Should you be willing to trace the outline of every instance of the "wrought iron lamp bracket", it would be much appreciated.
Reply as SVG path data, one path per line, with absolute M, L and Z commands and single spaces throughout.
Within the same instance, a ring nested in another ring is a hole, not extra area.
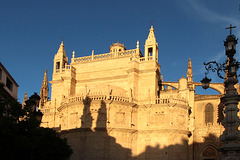
M 206 63 L 204 61 L 205 70 L 206 68 L 205 77 L 207 77 L 207 75 L 210 71 L 213 72 L 217 72 L 218 77 L 222 78 L 223 80 L 224 78 L 221 74 L 222 72 L 226 73 L 224 72 L 228 69 L 227 68 L 226 66 L 227 62 L 225 62 L 221 64 L 222 63 L 218 63 L 215 61 L 211 61 Z
M 207 77 L 207 75 L 210 71 L 213 72 L 217 72 L 218 77 L 222 79 L 224 79 L 227 77 L 221 75 L 221 73 L 225 73 L 230 74 L 227 76 L 232 77 L 232 76 L 239 77 L 240 77 L 240 74 L 236 74 L 238 73 L 236 72 L 240 67 L 240 62 L 236 61 L 237 60 L 233 58 L 233 59 L 229 60 L 231 59 L 226 60 L 224 63 L 217 63 L 216 61 L 212 61 L 205 63 L 204 61 L 205 70 L 206 68 L 205 77 Z M 231 70 L 231 69 L 233 66 L 235 70 L 233 73 Z

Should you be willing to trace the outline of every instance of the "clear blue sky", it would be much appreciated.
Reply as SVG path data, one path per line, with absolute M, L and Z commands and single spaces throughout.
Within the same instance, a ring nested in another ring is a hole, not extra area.
M 159 61 L 164 81 L 176 81 L 184 75 L 186 78 L 187 63 L 189 58 L 191 58 L 193 67 L 194 81 L 200 81 L 204 76 L 203 61 L 217 60 L 221 62 L 225 60 L 223 41 L 230 32 L 224 29 L 231 24 L 238 26 L 232 32 L 240 39 L 240 15 L 239 6 L 240 0 L 120 0 L 37 0 L 12 0 L 10 1 L 0 1 L 0 18 L 1 22 L 0 29 L 0 44 L 1 48 L 0 55 L 0 60 L 8 70 L 20 86 L 18 96 L 21 103 L 25 92 L 27 92 L 29 96 L 35 92 L 39 93 L 43 78 L 45 67 L 48 71 L 48 80 L 50 81 L 52 76 L 53 58 L 57 51 L 63 37 L 67 55 L 70 59 L 73 49 L 76 53 L 76 57 L 91 55 L 91 51 L 95 49 L 95 54 L 107 53 L 110 45 L 118 41 L 125 44 L 127 49 L 132 49 L 136 47 L 136 41 L 140 40 L 140 49 L 144 53 L 144 43 L 149 31 L 151 24 L 153 24 L 157 41 L 159 45 Z M 218 82 L 222 81 L 212 74 L 213 81 Z M 238 43 L 237 57 L 239 61 L 240 43 Z

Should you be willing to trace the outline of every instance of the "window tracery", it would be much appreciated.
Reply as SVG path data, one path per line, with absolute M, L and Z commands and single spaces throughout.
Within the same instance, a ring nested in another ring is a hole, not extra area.
M 205 124 L 208 125 L 212 125 L 213 123 L 213 115 L 214 109 L 212 104 L 208 103 L 205 107 Z

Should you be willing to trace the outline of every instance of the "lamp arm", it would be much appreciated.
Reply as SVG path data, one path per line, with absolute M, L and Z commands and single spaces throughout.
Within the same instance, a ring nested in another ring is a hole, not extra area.
M 211 61 L 206 63 L 204 61 L 204 63 L 206 71 L 205 76 L 206 78 L 206 76 L 209 72 L 209 71 L 213 72 L 217 72 L 218 77 L 219 77 L 223 79 L 225 78 L 220 74 L 226 70 L 226 62 L 221 64 L 216 62 L 217 61 Z
M 226 66 L 225 68 L 226 64 L 226 61 L 225 63 L 219 64 L 217 72 L 218 77 L 222 78 L 220 79 L 224 79 L 224 78 L 220 73 L 224 72 L 225 74 Z

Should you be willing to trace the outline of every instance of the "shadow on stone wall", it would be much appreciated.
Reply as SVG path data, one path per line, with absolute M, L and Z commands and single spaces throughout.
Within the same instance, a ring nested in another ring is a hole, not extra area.
M 81 117 L 81 122 L 82 124 L 80 128 L 63 131 L 61 132 L 61 136 L 67 138 L 69 144 L 72 148 L 74 152 L 70 160 L 159 160 L 187 160 L 185 159 L 193 160 L 218 160 L 219 154 L 218 156 L 217 147 L 221 146 L 217 137 L 211 134 L 204 138 L 203 137 L 202 143 L 195 143 L 192 145 L 188 146 L 188 139 L 183 139 L 181 144 L 172 145 L 166 146 L 161 146 L 161 144 L 157 144 L 156 146 L 146 146 L 145 151 L 141 153 L 138 153 L 138 156 L 132 156 L 132 152 L 131 149 L 122 147 L 120 144 L 116 143 L 116 139 L 107 133 L 107 116 L 106 105 L 103 100 L 100 103 L 100 108 L 96 109 L 90 107 L 93 100 L 87 97 L 84 101 L 84 105 L 83 114 Z M 93 114 L 97 114 L 97 120 L 94 119 Z M 97 123 L 95 127 L 93 127 L 93 123 Z M 195 151 L 193 152 L 191 151 L 191 147 Z
M 182 139 L 182 143 L 180 144 L 171 145 L 164 147 L 159 146 L 162 144 L 159 144 L 154 147 L 150 146 L 146 146 L 146 148 L 144 152 L 135 157 L 132 157 L 132 160 L 220 160 L 220 156 L 218 152 L 217 153 L 217 148 L 221 146 L 221 144 L 217 137 L 214 135 L 210 134 L 206 137 L 204 137 L 204 139 L 202 143 L 195 143 L 187 147 L 189 148 L 185 150 L 185 152 L 181 149 L 185 147 L 184 143 L 185 144 L 189 144 L 187 139 Z M 193 148 L 193 152 L 191 152 L 190 148 Z

